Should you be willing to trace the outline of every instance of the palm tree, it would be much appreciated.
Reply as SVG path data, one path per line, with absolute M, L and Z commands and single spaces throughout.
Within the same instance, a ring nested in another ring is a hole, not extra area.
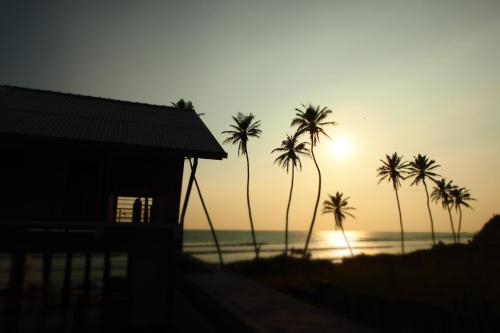
M 194 182 L 207 219 L 216 248 L 218 254 L 219 260 L 221 265 L 224 265 L 222 254 L 214 227 L 207 208 L 198 182 L 196 176 L 194 176 Z M 195 112 L 194 106 L 191 101 L 184 101 L 184 99 L 181 99 L 177 102 L 171 102 L 172 106 L 181 110 Z M 191 159 L 187 157 L 191 170 L 193 170 L 193 165 Z M 202 112 L 197 115 L 204 115 Z
M 294 170 L 298 168 L 302 169 L 302 164 L 299 156 L 309 156 L 309 151 L 307 147 L 308 142 L 302 142 L 298 143 L 298 134 L 293 135 L 287 135 L 286 139 L 282 141 L 281 146 L 271 151 L 271 153 L 280 153 L 273 163 L 277 163 L 288 172 L 291 164 L 292 173 L 291 171 L 291 183 L 289 196 L 286 211 L 285 238 L 285 255 L 288 255 L 288 237 L 289 215 L 290 206 L 291 202 L 294 183 Z
M 332 111 L 326 107 L 321 108 L 320 106 L 302 105 L 304 111 L 296 107 L 296 117 L 291 121 L 291 126 L 297 126 L 297 134 L 300 135 L 307 132 L 309 134 L 311 154 L 318 173 L 318 190 L 312 218 L 307 237 L 304 250 L 304 256 L 306 256 L 315 221 L 321 193 L 321 172 L 314 154 L 314 148 L 319 141 L 320 134 L 329 137 L 323 129 L 322 126 L 332 125 L 336 125 L 337 123 L 333 121 L 325 121 L 327 117 Z
M 186 101 L 183 99 L 178 100 L 180 101 L 175 102 L 171 102 L 171 104 L 172 106 L 181 110 L 185 110 L 194 111 L 194 106 L 192 102 L 190 101 Z
M 381 161 L 383 165 L 377 169 L 379 179 L 379 183 L 386 179 L 390 182 L 392 182 L 393 188 L 395 192 L 397 201 L 399 216 L 401 232 L 401 242 L 402 252 L 404 255 L 404 234 L 402 216 L 398 192 L 398 189 L 401 185 L 401 180 L 406 179 L 407 170 L 408 166 L 408 162 L 403 162 L 403 156 L 399 156 L 395 151 L 392 156 L 386 155 L 386 159 Z
M 183 99 L 178 100 L 180 101 L 175 102 L 171 102 L 171 105 L 176 108 L 180 110 L 191 111 L 195 112 L 195 109 L 193 103 L 190 101 L 186 101 Z M 198 113 L 197 112 L 198 116 L 206 115 L 203 113 Z
M 459 223 L 457 233 L 457 240 L 460 244 L 460 237 L 462 222 L 462 212 L 461 207 L 463 206 L 472 209 L 472 208 L 467 201 L 473 201 L 477 200 L 472 197 L 468 189 L 461 187 L 454 187 L 450 192 L 453 202 L 455 209 L 459 211 Z
M 409 172 L 408 178 L 413 178 L 413 182 L 409 185 L 418 185 L 421 181 L 424 186 L 426 196 L 427 206 L 431 224 L 431 231 L 432 235 L 433 245 L 435 245 L 435 239 L 434 226 L 433 219 L 430 207 L 430 202 L 428 190 L 426 182 L 427 178 L 435 182 L 437 180 L 434 178 L 440 176 L 432 171 L 433 170 L 439 167 L 434 160 L 429 160 L 426 155 L 417 154 L 419 155 L 414 157 L 414 161 L 409 162 L 408 170 Z
M 250 137 L 254 137 L 259 138 L 262 131 L 259 128 L 261 121 L 255 121 L 255 117 L 251 112 L 249 115 L 245 115 L 240 112 L 237 115 L 232 117 L 236 125 L 230 125 L 232 130 L 223 131 L 222 134 L 227 134 L 230 136 L 222 143 L 238 144 L 238 155 L 243 155 L 246 157 L 247 167 L 247 203 L 253 243 L 257 258 L 259 255 L 259 249 L 256 241 L 253 221 L 250 200 L 250 169 L 247 144 Z
M 337 192 L 335 196 L 329 195 L 329 199 L 323 202 L 323 209 L 322 213 L 325 214 L 329 213 L 333 213 L 335 220 L 335 230 L 337 227 L 341 229 L 343 236 L 347 244 L 352 257 L 353 256 L 353 252 L 349 242 L 345 234 L 343 226 L 343 222 L 347 215 L 355 218 L 353 214 L 348 211 L 350 210 L 354 210 L 354 207 L 349 207 L 348 204 L 349 197 L 343 199 L 343 193 Z
M 455 187 L 452 183 L 452 181 L 447 182 L 445 178 L 443 178 L 437 181 L 435 186 L 431 194 L 431 199 L 435 202 L 441 201 L 442 207 L 447 209 L 448 211 L 453 238 L 455 243 L 457 242 L 456 236 L 453 219 L 451 213 L 451 207 L 453 203 L 453 199 L 450 193 Z

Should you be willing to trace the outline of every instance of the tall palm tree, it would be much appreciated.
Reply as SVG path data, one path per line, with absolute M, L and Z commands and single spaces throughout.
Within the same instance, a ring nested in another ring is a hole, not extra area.
M 382 166 L 377 169 L 379 179 L 379 183 L 386 179 L 392 183 L 396 196 L 398 208 L 400 224 L 401 232 L 401 241 L 402 253 L 405 254 L 404 247 L 404 232 L 403 225 L 402 216 L 399 197 L 398 193 L 398 189 L 401 185 L 401 180 L 406 179 L 407 170 L 408 166 L 408 162 L 403 162 L 403 156 L 399 156 L 396 152 L 391 156 L 387 154 L 385 160 L 379 160 L 382 162 Z
M 194 181 L 204 212 L 205 213 L 216 248 L 218 255 L 220 264 L 224 265 L 222 254 L 216 233 L 211 219 L 202 194 L 201 189 L 197 180 L 196 176 L 194 176 Z M 195 112 L 194 106 L 191 101 L 184 101 L 184 99 L 181 99 L 177 102 L 171 102 L 172 106 L 181 110 Z M 193 170 L 193 165 L 191 159 L 187 157 L 191 170 Z M 204 115 L 203 113 L 199 113 L 198 116 Z
M 287 135 L 287 139 L 283 140 L 280 147 L 274 149 L 271 153 L 280 153 L 273 163 L 277 163 L 288 172 L 291 164 L 291 183 L 289 196 L 286 210 L 285 237 L 285 255 L 288 255 L 288 235 L 289 217 L 289 213 L 292 197 L 294 182 L 294 172 L 296 168 L 302 169 L 302 165 L 300 156 L 309 156 L 309 151 L 307 147 L 308 143 L 306 142 L 302 142 L 298 143 L 298 134 Z
M 431 199 L 435 202 L 441 202 L 443 208 L 447 209 L 448 211 L 450 222 L 452 233 L 455 244 L 457 241 L 454 224 L 453 219 L 451 213 L 451 207 L 453 203 L 453 199 L 451 195 L 451 191 L 456 187 L 453 185 L 452 181 L 447 182 L 445 178 L 443 178 L 436 182 L 436 183 L 431 194 Z
M 434 226 L 433 219 L 430 207 L 430 200 L 427 186 L 426 179 L 430 179 L 434 182 L 437 180 L 434 178 L 440 176 L 432 171 L 441 166 L 436 164 L 435 160 L 429 160 L 426 155 L 417 154 L 419 155 L 416 158 L 414 155 L 414 161 L 409 162 L 408 169 L 409 173 L 408 177 L 413 179 L 411 186 L 418 185 L 421 181 L 424 186 L 426 196 L 427 206 L 431 224 L 431 229 L 433 244 L 434 245 L 436 244 L 435 239 Z
M 348 206 L 349 197 L 343 199 L 343 193 L 337 191 L 335 196 L 329 195 L 329 199 L 323 202 L 323 209 L 322 213 L 325 214 L 329 213 L 333 213 L 335 220 L 335 230 L 337 227 L 341 229 L 343 236 L 347 244 L 351 254 L 353 257 L 353 252 L 350 244 L 345 234 L 343 226 L 343 222 L 347 215 L 356 218 L 353 214 L 348 211 L 353 210 L 356 208 Z
M 472 208 L 467 201 L 475 201 L 476 199 L 472 197 L 469 190 L 465 188 L 461 187 L 454 187 L 450 192 L 453 202 L 454 207 L 459 213 L 459 223 L 457 233 L 457 240 L 460 244 L 460 237 L 462 222 L 462 211 L 461 207 L 463 206 L 472 209 Z
M 326 117 L 333 112 L 326 107 L 315 106 L 309 105 L 302 105 L 303 109 L 296 108 L 296 117 L 291 121 L 291 126 L 297 126 L 297 130 L 298 136 L 305 133 L 309 134 L 311 154 L 318 173 L 318 190 L 312 218 L 307 237 L 304 250 L 304 256 L 306 256 L 315 221 L 321 193 L 321 172 L 314 154 L 314 148 L 319 141 L 320 134 L 329 137 L 323 129 L 322 127 L 330 125 L 336 125 L 337 123 L 333 121 L 326 121 Z
M 259 249 L 256 240 L 251 208 L 250 199 L 250 167 L 248 153 L 248 142 L 249 138 L 254 137 L 259 138 L 262 131 L 259 128 L 261 121 L 255 121 L 255 117 L 251 112 L 249 115 L 245 115 L 240 112 L 237 115 L 232 117 L 236 125 L 230 125 L 231 130 L 223 131 L 222 134 L 228 134 L 229 136 L 223 143 L 238 144 L 238 155 L 243 155 L 246 157 L 247 171 L 247 203 L 253 243 L 257 258 L 259 255 Z

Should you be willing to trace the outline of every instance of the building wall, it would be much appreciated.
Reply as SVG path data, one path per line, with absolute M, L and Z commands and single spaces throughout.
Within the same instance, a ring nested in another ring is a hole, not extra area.
M 8 137 L 0 139 L 0 155 L 2 156 L 0 166 L 0 220 L 34 220 L 83 221 L 113 221 L 114 202 L 117 196 L 134 196 L 155 198 L 155 222 L 177 223 L 178 219 L 183 165 L 183 156 L 147 149 L 66 142 L 35 140 Z

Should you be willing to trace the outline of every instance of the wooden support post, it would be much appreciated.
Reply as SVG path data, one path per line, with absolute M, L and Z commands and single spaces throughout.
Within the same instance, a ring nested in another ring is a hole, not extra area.
M 109 251 L 104 252 L 104 257 L 103 278 L 103 287 L 102 296 L 105 302 L 106 302 L 108 297 L 109 297 L 109 283 L 111 267 L 111 255 Z
M 23 287 L 25 276 L 26 252 L 19 250 L 12 255 L 9 282 L 9 287 L 7 315 L 7 328 L 8 332 L 18 332 L 19 319 L 18 317 L 21 309 L 23 294 Z
M 184 220 L 187 209 L 190 196 L 198 164 L 198 159 L 194 157 L 194 162 L 191 171 L 190 179 L 189 180 L 186 193 L 181 214 L 180 223 L 180 250 L 182 250 L 184 237 L 183 239 L 184 231 Z
M 71 279 L 73 252 L 67 252 L 66 255 L 64 278 L 62 295 L 62 299 L 63 307 L 67 308 L 70 302 L 71 294 Z
M 48 303 L 50 292 L 50 281 L 52 266 L 52 253 L 46 252 L 43 255 L 42 281 L 42 293 L 43 303 L 45 306 L 49 304 Z
M 84 279 L 83 286 L 83 300 L 82 300 L 84 304 L 88 304 L 89 302 L 90 283 L 92 259 L 92 254 L 88 251 L 85 255 Z

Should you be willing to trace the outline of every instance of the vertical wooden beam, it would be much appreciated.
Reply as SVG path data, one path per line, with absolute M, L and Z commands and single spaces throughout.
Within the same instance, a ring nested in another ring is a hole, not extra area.
M 71 294 L 71 279 L 72 265 L 73 253 L 71 252 L 67 252 L 66 255 L 64 278 L 63 286 L 62 299 L 63 307 L 66 308 L 69 306 Z
M 181 214 L 180 223 L 180 249 L 182 250 L 183 245 L 184 225 L 184 220 L 187 209 L 188 204 L 195 176 L 198 164 L 198 159 L 194 157 L 194 162 L 191 171 L 191 173 L 187 188 L 186 195 L 184 200 L 183 207 Z
M 148 209 L 149 199 L 146 195 L 145 197 L 145 201 L 144 212 L 144 223 L 149 223 L 149 213 Z
M 25 271 L 26 253 L 22 250 L 18 250 L 11 256 L 11 264 L 9 282 L 9 287 L 7 315 L 7 328 L 8 332 L 18 332 L 19 317 L 18 319 L 20 309 L 22 304 L 23 292 L 23 286 Z
M 109 283 L 111 267 L 111 253 L 107 250 L 104 254 L 103 278 L 103 285 L 102 298 L 103 296 L 105 302 L 106 298 L 110 295 L 108 295 L 109 291 Z
M 43 255 L 42 281 L 42 293 L 43 303 L 44 305 L 48 305 L 48 301 L 50 292 L 50 279 L 52 267 L 52 253 L 46 252 Z
M 92 258 L 92 254 L 88 251 L 85 255 L 84 279 L 83 288 L 83 300 L 82 300 L 84 304 L 88 304 L 89 302 L 90 281 Z

